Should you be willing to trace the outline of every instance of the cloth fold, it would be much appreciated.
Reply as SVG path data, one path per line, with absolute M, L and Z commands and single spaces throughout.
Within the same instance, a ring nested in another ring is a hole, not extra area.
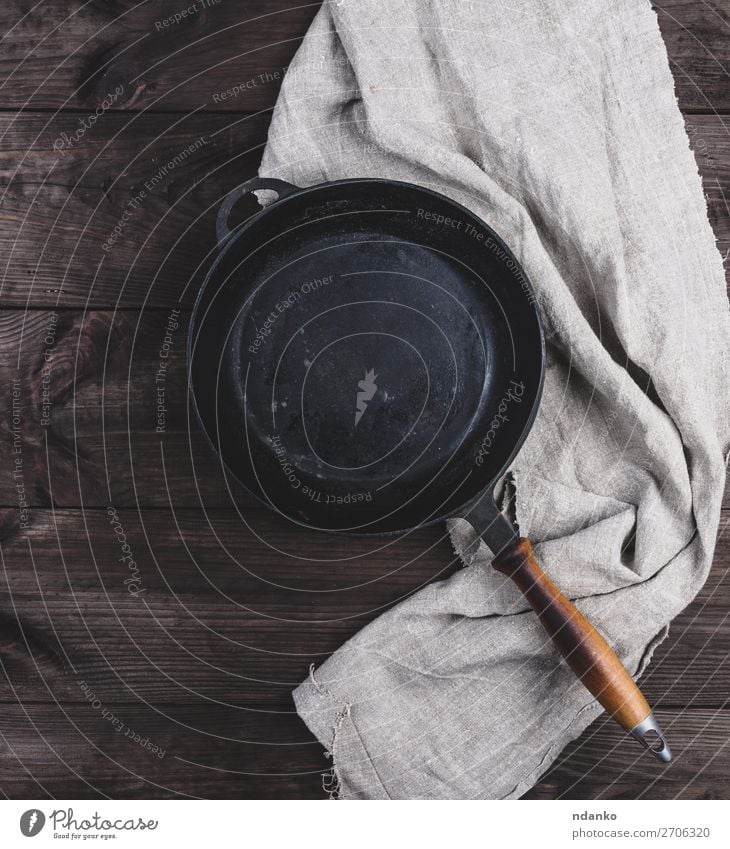
M 730 435 L 728 360 L 730 325 L 722 262 L 709 225 L 703 191 L 678 106 L 657 20 L 648 0 L 482 0 L 335 0 L 322 6 L 286 75 L 259 173 L 304 185 L 347 177 L 379 176 L 411 181 L 447 194 L 482 217 L 510 245 L 536 287 L 547 336 L 547 366 L 543 400 L 535 425 L 508 476 L 519 531 L 531 538 L 544 569 L 605 635 L 632 673 L 640 674 L 671 621 L 693 598 L 708 575 L 717 531 Z M 524 793 L 557 756 L 602 710 L 558 656 L 519 592 L 488 566 L 492 555 L 464 520 L 453 520 L 448 530 L 466 566 L 450 579 L 432 584 L 375 620 L 327 660 L 294 693 L 296 709 L 333 757 L 339 795 L 344 798 L 514 798 Z

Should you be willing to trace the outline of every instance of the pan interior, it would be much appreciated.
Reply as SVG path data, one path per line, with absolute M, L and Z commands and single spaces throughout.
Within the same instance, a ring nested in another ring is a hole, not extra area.
M 198 409 L 207 433 L 231 472 L 269 505 L 293 520 L 323 529 L 364 533 L 391 531 L 415 526 L 450 513 L 477 496 L 502 471 L 531 420 L 541 381 L 542 348 L 539 324 L 523 278 L 497 238 L 477 219 L 443 197 L 409 186 L 375 181 L 330 184 L 287 198 L 254 220 L 231 243 L 209 278 L 193 319 L 191 378 Z

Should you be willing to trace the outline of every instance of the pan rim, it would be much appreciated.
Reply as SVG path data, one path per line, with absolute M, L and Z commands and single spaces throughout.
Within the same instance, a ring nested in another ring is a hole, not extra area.
M 416 183 L 385 178 L 356 177 L 323 182 L 300 188 L 292 184 L 292 192 L 282 196 L 256 212 L 232 231 L 224 241 L 218 244 L 218 252 L 196 295 L 191 312 L 186 344 L 186 365 L 188 394 L 196 420 L 209 447 L 218 458 L 224 470 L 242 489 L 270 512 L 274 513 L 302 528 L 323 534 L 363 538 L 392 537 L 408 534 L 419 529 L 429 527 L 445 520 L 464 516 L 489 497 L 492 502 L 495 486 L 508 470 L 532 429 L 540 407 L 544 388 L 546 351 L 543 322 L 537 306 L 536 290 L 529 276 L 504 239 L 487 223 L 471 210 L 449 196 Z M 484 486 L 479 493 L 454 509 L 437 515 L 415 525 L 397 529 L 366 531 L 354 531 L 316 526 L 296 519 L 268 503 L 249 487 L 231 468 L 215 444 L 205 424 L 200 411 L 192 377 L 194 332 L 201 303 L 219 267 L 244 236 L 259 223 L 262 217 L 282 208 L 290 201 L 331 189 L 364 184 L 405 188 L 446 203 L 477 223 L 493 238 L 521 273 L 526 287 L 525 296 L 535 316 L 539 356 L 537 387 L 523 428 L 499 470 Z

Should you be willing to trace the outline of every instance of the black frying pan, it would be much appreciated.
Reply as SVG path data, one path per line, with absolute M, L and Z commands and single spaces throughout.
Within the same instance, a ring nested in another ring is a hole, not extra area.
M 319 530 L 363 534 L 396 533 L 454 516 L 466 517 L 496 555 L 493 566 L 513 579 L 529 600 L 558 649 L 589 690 L 616 719 L 664 762 L 672 755 L 644 697 L 607 643 L 540 570 L 528 541 L 520 538 L 494 504 L 493 489 L 524 441 L 536 414 L 543 382 L 544 342 L 533 290 L 523 270 L 501 238 L 473 213 L 440 194 L 407 183 L 374 179 L 338 181 L 301 189 L 279 180 L 256 178 L 233 190 L 219 209 L 217 232 L 220 251 L 199 294 L 192 317 L 188 346 L 190 381 L 194 405 L 205 433 L 231 473 L 266 505 L 293 522 Z M 227 224 L 234 204 L 245 194 L 262 189 L 275 190 L 279 199 L 231 233 Z

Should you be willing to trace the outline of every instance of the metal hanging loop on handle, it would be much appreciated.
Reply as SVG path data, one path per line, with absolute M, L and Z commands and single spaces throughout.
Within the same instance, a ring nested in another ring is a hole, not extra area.
M 220 247 L 226 242 L 233 232 L 230 228 L 228 223 L 232 209 L 243 196 L 257 190 L 270 190 L 276 192 L 279 199 L 298 191 L 298 187 L 280 179 L 260 177 L 251 179 L 232 190 L 224 199 L 219 209 L 216 220 L 216 232 L 217 242 Z
M 630 733 L 659 760 L 665 763 L 671 762 L 672 758 L 671 750 L 667 741 L 653 713 L 650 713 L 646 718 L 631 729 Z

